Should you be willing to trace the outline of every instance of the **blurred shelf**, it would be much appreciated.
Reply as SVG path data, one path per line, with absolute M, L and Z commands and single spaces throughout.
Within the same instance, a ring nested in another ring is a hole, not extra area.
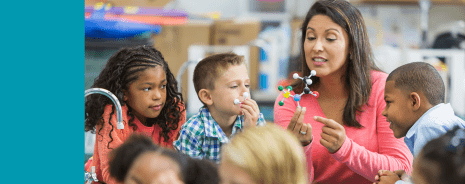
M 259 103 L 274 103 L 280 93 L 280 92 L 276 90 L 277 91 L 271 92 L 265 92 L 258 90 L 253 90 L 255 91 L 251 91 L 251 98 L 258 102 Z
M 118 39 L 112 39 L 92 38 L 85 38 L 85 48 L 88 49 L 94 49 L 98 48 L 105 49 L 115 49 L 117 50 L 123 47 L 130 47 L 142 45 L 153 45 L 153 42 L 151 38 L 150 40 L 151 33 L 146 33 L 141 35 L 134 37 Z

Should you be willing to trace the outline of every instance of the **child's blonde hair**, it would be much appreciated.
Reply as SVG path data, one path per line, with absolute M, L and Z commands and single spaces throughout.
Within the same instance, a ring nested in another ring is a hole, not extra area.
M 273 124 L 267 124 L 266 126 L 248 129 L 234 136 L 229 144 L 225 145 L 222 151 L 222 162 L 227 162 L 240 168 L 246 172 L 253 179 L 255 183 L 266 184 L 299 184 L 308 183 L 307 170 L 305 164 L 305 157 L 302 146 L 295 136 L 279 127 Z

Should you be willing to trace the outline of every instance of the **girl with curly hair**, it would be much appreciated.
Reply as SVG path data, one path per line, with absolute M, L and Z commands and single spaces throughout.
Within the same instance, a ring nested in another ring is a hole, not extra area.
M 85 98 L 85 131 L 90 131 L 96 134 L 96 138 L 92 162 L 91 166 L 95 166 L 95 171 L 100 182 L 109 183 L 117 183 L 117 181 L 110 177 L 108 154 L 114 149 L 121 145 L 131 134 L 135 133 L 144 134 L 150 137 L 154 143 L 160 146 L 173 149 L 173 142 L 177 135 L 181 126 L 185 121 L 186 115 L 182 95 L 177 90 L 177 83 L 161 53 L 151 46 L 139 46 L 130 48 L 122 48 L 110 57 L 106 65 L 94 82 L 91 88 L 103 88 L 108 90 L 116 96 L 122 105 L 124 129 L 116 129 L 116 110 L 111 100 L 103 95 L 91 95 Z

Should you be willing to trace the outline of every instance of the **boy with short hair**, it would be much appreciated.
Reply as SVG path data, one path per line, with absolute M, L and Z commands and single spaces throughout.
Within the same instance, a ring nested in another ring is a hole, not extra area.
M 450 104 L 444 104 L 445 92 L 445 87 L 442 78 L 433 66 L 424 62 L 415 62 L 403 65 L 391 72 L 386 80 L 384 100 L 385 98 L 386 106 L 382 113 L 390 123 L 390 127 L 393 131 L 396 138 L 406 137 L 403 139 L 415 158 L 427 142 L 444 134 L 455 126 L 465 128 L 465 122 L 454 114 L 454 112 Z M 402 183 L 401 179 L 405 172 L 399 171 L 385 171 L 381 170 L 375 178 L 382 183 Z
M 253 100 L 243 96 L 245 92 L 249 93 L 249 85 L 250 81 L 243 56 L 239 56 L 233 53 L 224 53 L 210 56 L 203 59 L 195 67 L 193 80 L 195 89 L 200 100 L 204 105 L 199 111 L 199 113 L 191 117 L 181 128 L 178 139 L 173 144 L 175 149 L 194 158 L 213 160 L 218 164 L 221 158 L 220 153 L 221 146 L 229 142 L 233 135 L 241 131 L 245 128 L 266 124 L 262 114 L 260 112 L 257 103 Z M 236 105 L 235 100 L 238 99 L 240 103 Z

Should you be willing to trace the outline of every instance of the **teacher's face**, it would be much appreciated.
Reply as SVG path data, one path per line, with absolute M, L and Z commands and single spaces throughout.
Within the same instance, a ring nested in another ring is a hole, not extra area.
M 344 75 L 347 66 L 346 63 L 349 51 L 349 40 L 348 35 L 344 29 L 336 23 L 331 20 L 331 18 L 325 15 L 314 15 L 306 27 L 306 32 L 304 44 L 304 48 L 306 63 L 310 70 L 315 70 L 318 77 L 322 77 L 330 75 Z

